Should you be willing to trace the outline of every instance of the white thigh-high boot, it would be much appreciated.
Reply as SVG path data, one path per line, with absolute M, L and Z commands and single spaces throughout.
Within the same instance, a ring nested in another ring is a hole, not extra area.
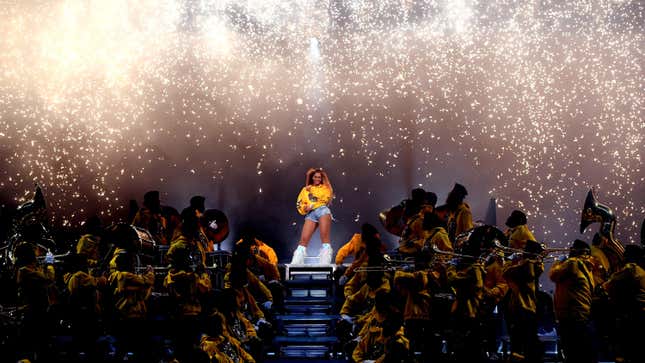
M 321 248 L 320 255 L 320 264 L 331 264 L 332 259 L 333 255 L 333 250 L 330 244 L 331 243 L 323 243 Z
M 291 264 L 301 265 L 305 263 L 306 249 L 303 245 L 299 245 L 298 246 L 294 252 L 293 255 L 292 259 Z

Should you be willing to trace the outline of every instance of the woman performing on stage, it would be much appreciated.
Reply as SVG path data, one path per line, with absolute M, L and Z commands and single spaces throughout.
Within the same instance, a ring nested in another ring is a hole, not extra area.
M 306 252 L 306 248 L 311 238 L 317 227 L 320 227 L 320 234 L 322 245 L 320 256 L 320 264 L 330 264 L 333 252 L 330 243 L 330 233 L 332 216 L 328 205 L 333 197 L 333 188 L 326 173 L 321 169 L 312 169 L 307 170 L 306 177 L 306 184 L 299 193 L 297 200 L 297 208 L 299 213 L 305 216 L 305 221 L 303 227 L 301 236 L 298 247 L 294 252 L 291 264 L 304 264 Z

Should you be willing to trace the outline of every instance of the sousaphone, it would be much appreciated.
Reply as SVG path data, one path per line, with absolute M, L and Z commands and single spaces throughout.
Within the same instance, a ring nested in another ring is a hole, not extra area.
M 607 256 L 610 261 L 612 270 L 615 270 L 623 260 L 625 248 L 619 241 L 614 238 L 614 232 L 616 224 L 616 216 L 612 209 L 605 205 L 597 201 L 592 189 L 588 192 L 581 215 L 580 233 L 584 233 L 588 226 L 596 222 L 600 222 L 600 228 L 599 232 L 600 236 L 606 238 L 607 242 L 600 247 Z

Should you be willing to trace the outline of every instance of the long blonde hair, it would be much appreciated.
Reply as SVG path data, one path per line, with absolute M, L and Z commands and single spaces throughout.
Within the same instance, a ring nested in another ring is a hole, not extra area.
M 322 180 L 321 184 L 324 185 L 329 188 L 330 192 L 333 197 L 333 188 L 328 176 L 325 171 L 321 168 L 311 168 L 307 170 L 306 175 L 305 186 L 308 186 L 313 184 L 313 177 L 315 173 L 320 173 L 322 178 Z

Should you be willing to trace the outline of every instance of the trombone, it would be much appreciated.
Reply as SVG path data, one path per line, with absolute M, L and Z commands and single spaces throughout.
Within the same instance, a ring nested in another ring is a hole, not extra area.
M 501 243 L 497 240 L 495 240 L 495 247 L 506 253 L 515 253 L 524 254 L 538 258 L 544 259 L 548 259 L 552 258 L 555 259 L 570 253 L 570 248 L 545 248 L 542 253 L 530 253 L 523 251 L 525 250 L 510 247 L 501 245 Z
M 404 269 L 408 266 L 415 267 L 415 261 L 414 257 L 406 257 L 402 259 L 392 259 L 389 255 L 385 254 L 384 257 L 384 264 L 379 266 L 360 266 L 353 271 L 358 272 L 390 272 Z

